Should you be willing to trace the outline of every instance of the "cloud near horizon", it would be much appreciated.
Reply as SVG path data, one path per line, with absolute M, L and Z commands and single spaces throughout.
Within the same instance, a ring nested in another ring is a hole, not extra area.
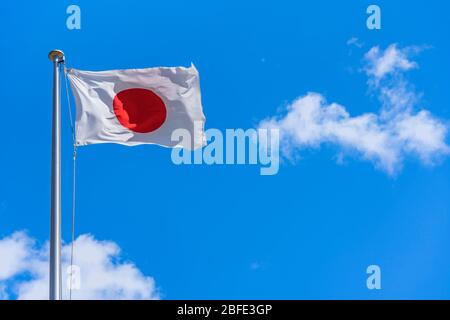
M 113 241 L 98 241 L 90 234 L 82 234 L 74 241 L 75 248 L 74 265 L 79 266 L 79 289 L 72 291 L 72 299 L 159 299 L 159 294 L 153 278 L 146 276 L 131 262 L 124 262 L 120 260 L 120 248 Z M 39 247 L 35 240 L 28 236 L 25 232 L 19 231 L 0 240 L 0 299 L 48 299 L 48 244 Z M 68 299 L 69 295 L 67 270 L 70 265 L 70 244 L 64 244 L 62 250 L 63 299 Z
M 338 146 L 344 154 L 357 153 L 364 159 L 370 161 L 383 170 L 392 175 L 399 171 L 405 158 L 412 155 L 427 165 L 431 165 L 450 153 L 450 148 L 446 142 L 448 128 L 446 124 L 426 110 L 416 110 L 420 99 L 413 86 L 406 79 L 403 73 L 419 67 L 417 63 L 410 60 L 409 56 L 420 51 L 418 47 L 399 48 L 395 43 L 383 50 L 378 47 L 371 48 L 364 56 L 364 70 L 368 78 L 368 86 L 377 96 L 381 104 L 379 113 L 367 113 L 352 117 L 345 107 L 337 103 L 328 103 L 325 97 L 319 93 L 310 92 L 294 100 L 283 113 L 260 121 L 259 128 L 276 128 L 280 130 L 280 145 L 286 158 L 305 148 L 318 148 L 324 144 L 333 144 Z

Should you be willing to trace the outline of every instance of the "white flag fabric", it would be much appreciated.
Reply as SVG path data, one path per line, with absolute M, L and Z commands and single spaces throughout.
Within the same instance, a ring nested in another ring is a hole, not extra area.
M 164 67 L 141 69 L 117 70 L 94 72 L 69 69 L 68 73 L 76 105 L 76 143 L 80 146 L 99 143 L 117 143 L 131 146 L 141 144 L 155 144 L 168 147 L 183 147 L 189 149 L 196 149 L 205 145 L 204 125 L 205 119 L 202 108 L 198 70 L 192 64 L 190 68 L 180 67 Z M 185 129 L 191 134 L 191 141 L 172 141 L 171 136 L 176 129 Z

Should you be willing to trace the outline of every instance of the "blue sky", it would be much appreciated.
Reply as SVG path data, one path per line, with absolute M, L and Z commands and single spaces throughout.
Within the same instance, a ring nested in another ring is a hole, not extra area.
M 413 157 L 406 156 L 399 170 L 393 175 L 357 154 L 346 155 L 342 164 L 337 159 L 339 146 L 325 143 L 318 148 L 302 148 L 296 161 L 284 160 L 276 176 L 260 176 L 258 166 L 174 166 L 170 158 L 170 149 L 153 146 L 92 145 L 78 149 L 78 176 L 76 234 L 93 234 L 96 239 L 113 241 L 121 248 L 123 260 L 132 262 L 144 274 L 153 278 L 163 299 L 370 299 L 449 298 L 450 271 L 450 162 L 443 156 L 431 166 Z M 330 102 L 339 102 L 353 116 L 380 110 L 380 102 L 368 87 L 363 55 L 376 45 L 383 49 L 396 42 L 400 48 L 415 46 L 426 48 L 412 58 L 420 66 L 404 75 L 422 96 L 417 108 L 425 108 L 444 124 L 449 125 L 448 85 L 450 81 L 449 5 L 447 1 L 430 0 L 419 4 L 405 1 L 222 1 L 131 1 L 35 1 L 19 5 L 14 1 L 5 1 L 0 12 L 1 49 L 0 54 L 3 147 L 0 153 L 0 239 L 21 229 L 43 245 L 49 235 L 51 110 L 51 66 L 46 53 L 58 47 L 66 53 L 67 66 L 87 70 L 189 65 L 193 61 L 200 73 L 203 104 L 207 128 L 251 128 L 309 92 L 318 92 Z M 63 238 L 70 242 L 71 161 L 72 153 L 67 106 L 63 100 Z M 382 30 L 373 31 L 366 29 L 366 7 L 374 2 L 382 9 Z M 366 267 L 372 264 L 380 265 L 382 272 L 382 290 L 368 290 L 366 286 Z M 67 30 L 65 9 L 71 4 L 80 5 L 82 30 Z M 346 44 L 353 37 L 358 38 L 363 47 Z

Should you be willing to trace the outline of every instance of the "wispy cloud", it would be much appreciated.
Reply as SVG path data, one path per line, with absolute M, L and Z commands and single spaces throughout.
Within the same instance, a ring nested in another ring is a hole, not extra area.
M 409 54 L 420 51 L 420 47 L 415 46 L 399 49 L 397 44 L 392 44 L 387 48 L 382 51 L 378 45 L 370 49 L 365 55 L 365 59 L 367 64 L 365 69 L 368 75 L 378 81 L 387 76 L 397 73 L 401 73 L 409 70 L 418 68 L 418 64 L 416 62 L 409 60 Z
M 356 46 L 357 48 L 361 48 L 365 45 L 356 37 L 353 37 L 351 38 L 345 43 L 349 46 Z
M 132 262 L 124 262 L 120 260 L 120 248 L 113 241 L 98 241 L 93 236 L 85 234 L 78 237 L 75 241 L 76 253 L 74 262 L 80 269 L 80 289 L 72 291 L 72 299 L 158 299 L 159 297 L 153 278 L 144 276 Z M 0 240 L 0 298 L 6 299 L 12 295 L 20 299 L 48 299 L 48 245 L 37 246 L 36 241 L 28 236 L 23 232 L 18 232 Z M 66 272 L 70 259 L 70 245 L 68 244 L 62 247 L 63 273 L 63 297 L 68 298 L 68 288 L 67 284 L 68 276 Z
M 250 265 L 250 270 L 254 271 L 257 270 L 261 269 L 261 267 L 262 267 L 260 262 L 256 261 L 253 261 Z
M 309 93 L 298 98 L 288 106 L 286 111 L 280 114 L 262 121 L 259 126 L 263 128 L 279 128 L 284 152 L 288 156 L 297 151 L 306 148 L 319 148 L 322 144 L 331 143 L 341 147 L 340 154 L 357 152 L 365 159 L 371 161 L 390 174 L 395 174 L 401 167 L 403 160 L 408 156 L 415 156 L 425 164 L 433 164 L 437 160 L 450 153 L 450 149 L 446 142 L 448 129 L 445 123 L 434 116 L 427 110 L 416 110 L 420 97 L 404 76 L 404 72 L 418 68 L 418 64 L 408 59 L 410 55 L 419 51 L 418 47 L 399 48 L 394 44 L 383 50 L 378 47 L 371 48 L 364 58 L 365 64 L 364 69 L 368 77 L 368 83 L 371 90 L 377 94 L 381 104 L 379 113 L 367 113 L 356 116 L 351 116 L 345 106 L 335 103 L 328 103 L 323 95 L 316 93 Z

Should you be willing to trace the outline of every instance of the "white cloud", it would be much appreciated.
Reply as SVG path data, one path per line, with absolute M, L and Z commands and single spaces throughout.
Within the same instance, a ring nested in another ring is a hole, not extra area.
M 24 232 L 16 232 L 11 235 L 0 240 L 0 281 L 8 279 L 18 273 L 22 272 L 28 267 L 30 254 L 32 254 L 33 250 L 32 248 L 33 244 L 33 240 L 27 237 Z
M 415 156 L 421 161 L 427 164 L 432 164 L 438 159 L 450 153 L 450 149 L 445 140 L 447 135 L 448 129 L 446 125 L 426 110 L 414 111 L 414 107 L 420 99 L 410 84 L 406 81 L 401 72 L 419 67 L 416 63 L 408 60 L 408 54 L 412 49 L 401 50 L 395 45 L 391 45 L 386 50 L 382 51 L 377 47 L 371 49 L 366 55 L 367 68 L 365 69 L 369 78 L 369 86 L 377 93 L 381 103 L 380 113 L 367 113 L 357 116 L 351 116 L 345 107 L 336 103 L 327 103 L 325 97 L 318 93 L 309 93 L 296 99 L 293 103 L 288 106 L 285 113 L 263 120 L 258 126 L 262 128 L 279 128 L 282 142 L 282 149 L 288 158 L 299 149 L 308 148 L 317 148 L 324 144 L 329 143 L 337 145 L 342 149 L 339 153 L 342 159 L 343 152 L 356 152 L 366 159 L 371 161 L 390 174 L 394 174 L 400 167 L 405 157 L 411 155 Z
M 398 140 L 404 143 L 404 151 L 414 153 L 419 156 L 422 161 L 426 163 L 432 163 L 435 156 L 448 154 L 450 150 L 448 146 L 445 142 L 446 135 L 448 130 L 446 126 L 440 121 L 432 116 L 428 111 L 423 110 L 413 115 L 407 114 L 398 116 L 395 122 L 395 131 L 398 137 Z
M 408 54 L 414 51 L 418 51 L 419 47 L 409 47 L 402 49 L 398 48 L 397 44 L 391 44 L 388 48 L 383 51 L 377 46 L 372 48 L 366 53 L 365 58 L 367 62 L 366 71 L 368 75 L 373 76 L 377 80 L 381 80 L 386 76 L 398 72 L 402 72 L 417 68 L 418 68 L 418 64 L 408 59 Z
M 99 241 L 90 235 L 81 235 L 75 241 L 75 251 L 74 264 L 80 267 L 80 289 L 72 291 L 72 299 L 158 299 L 159 297 L 153 278 L 144 276 L 132 262 L 124 262 L 120 260 L 120 248 L 113 241 Z M 17 232 L 12 235 L 0 240 L 0 298 L 5 298 L 14 294 L 19 299 L 48 299 L 48 244 L 36 249 L 35 241 L 22 232 Z M 70 264 L 70 243 L 62 247 L 63 275 L 63 298 L 69 297 L 67 268 Z M 24 275 L 27 280 L 20 280 Z
M 387 49 L 381 50 L 378 46 L 374 47 L 367 52 L 364 57 L 365 66 L 364 70 L 368 78 L 368 84 L 371 90 L 377 94 L 382 105 L 381 114 L 384 117 L 394 116 L 399 113 L 409 112 L 413 112 L 415 107 L 420 101 L 420 94 L 417 93 L 413 85 L 407 81 L 404 75 L 407 71 L 414 69 L 418 69 L 419 65 L 415 62 L 410 60 L 409 56 L 419 53 L 424 47 L 413 46 L 404 48 L 398 48 L 397 44 L 391 44 Z

